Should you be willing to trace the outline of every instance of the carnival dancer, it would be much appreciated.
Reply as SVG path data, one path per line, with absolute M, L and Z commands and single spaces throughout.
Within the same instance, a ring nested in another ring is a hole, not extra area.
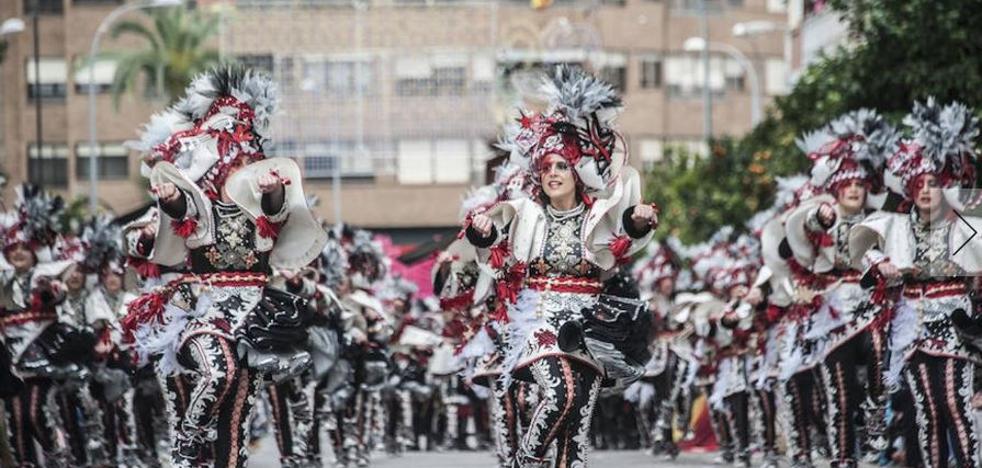
M 3 256 L 8 269 L 0 270 L 0 327 L 15 376 L 23 380 L 21 391 L 5 399 L 7 424 L 14 461 L 18 466 L 40 466 L 34 443 L 40 445 L 46 466 L 58 467 L 71 465 L 73 461 L 60 416 L 56 397 L 58 381 L 77 374 L 81 367 L 60 353 L 66 330 L 57 326 L 57 306 L 64 298 L 64 290 L 57 279 L 72 262 L 55 260 L 52 250 L 57 239 L 56 222 L 63 208 L 62 199 L 50 196 L 34 186 L 24 185 L 17 189 L 18 199 L 12 211 L 3 214 L 0 225 L 3 242 Z
M 679 452 L 673 438 L 672 423 L 677 401 L 683 389 L 682 382 L 687 374 L 688 362 L 677 353 L 679 325 L 672 316 L 673 308 L 672 300 L 675 292 L 675 279 L 678 273 L 675 255 L 667 245 L 652 241 L 646 249 L 650 256 L 639 261 L 634 268 L 634 273 L 638 278 L 639 287 L 648 301 L 652 316 L 654 339 L 651 346 L 653 358 L 645 365 L 645 373 L 641 380 L 632 385 L 637 393 L 638 419 L 643 433 L 642 438 L 651 441 L 652 454 L 664 454 L 673 460 Z
M 140 343 L 135 343 L 137 349 L 130 352 L 134 355 L 136 370 L 132 380 L 136 393 L 134 399 L 139 441 L 146 460 L 170 460 L 170 449 L 173 438 L 171 432 L 185 412 L 190 385 L 182 373 L 161 374 L 155 371 L 155 363 L 149 359 L 160 360 L 160 355 L 154 356 L 139 352 Z M 164 266 L 149 261 L 159 220 L 159 211 L 153 204 L 132 219 L 122 222 L 121 227 L 126 264 L 138 280 L 140 294 L 179 278 L 183 273 L 185 265 Z M 169 388 L 170 392 L 164 392 L 162 388 Z
M 848 231 L 866 217 L 866 208 L 877 208 L 884 197 L 872 195 L 872 191 L 881 192 L 882 183 L 879 177 L 887 154 L 896 143 L 897 132 L 872 110 L 860 109 L 836 119 L 824 129 L 807 137 L 813 150 L 807 156 L 815 162 L 810 183 L 824 193 L 790 214 L 787 221 L 788 243 L 799 266 L 814 276 L 809 286 L 816 295 L 807 339 L 820 341 L 822 350 L 820 370 L 825 387 L 827 418 L 833 467 L 855 467 L 858 461 L 857 451 L 859 444 L 855 421 L 865 400 L 875 409 L 868 414 L 869 436 L 877 440 L 874 446 L 877 452 L 886 448 L 882 436 L 886 394 L 883 388 L 881 363 L 885 361 L 885 346 L 882 329 L 875 320 L 880 308 L 871 302 L 869 294 L 859 284 L 861 265 L 851 261 L 848 250 Z M 859 377 L 859 367 L 866 367 L 868 377 L 864 392 Z
M 760 418 L 761 444 L 764 455 L 763 468 L 777 468 L 777 436 L 779 413 L 784 416 L 778 404 L 781 348 L 787 322 L 782 319 L 794 300 L 794 289 L 791 272 L 787 260 L 780 255 L 780 246 L 785 238 L 783 217 L 796 206 L 810 177 L 803 175 L 776 178 L 776 189 L 774 205 L 757 213 L 745 225 L 759 238 L 761 266 L 744 300 L 756 308 L 754 323 L 756 352 L 751 368 L 751 380 Z
M 123 344 L 120 322 L 127 312 L 127 307 L 137 297 L 126 290 L 124 282 L 125 270 L 121 230 L 105 218 L 96 218 L 86 225 L 82 234 L 82 240 L 86 255 L 85 264 L 98 280 L 87 296 L 84 309 L 87 327 L 95 334 L 94 359 L 92 370 L 97 398 L 102 410 L 110 456 L 119 464 L 128 466 L 142 463 L 137 431 L 137 420 L 134 412 L 135 392 L 131 379 L 133 359 L 127 345 Z
M 299 169 L 291 159 L 264 159 L 263 146 L 276 99 L 274 85 L 266 76 L 232 66 L 222 66 L 195 78 L 183 99 L 151 119 L 135 147 L 145 153 L 145 171 L 160 208 L 150 261 L 165 266 L 188 264 L 188 272 L 134 300 L 122 325 L 128 342 L 138 342 L 137 352 L 158 357 L 157 370 L 165 376 L 179 371 L 189 379 L 188 404 L 175 429 L 172 442 L 174 466 L 189 467 L 204 463 L 225 467 L 244 466 L 248 457 L 248 420 L 264 374 L 296 374 L 309 363 L 309 355 L 295 348 L 305 338 L 303 300 L 286 292 L 267 287 L 272 269 L 299 269 L 310 263 L 320 252 L 327 237 L 312 218 L 302 191 Z
M 468 239 L 493 261 L 496 254 L 507 276 L 499 280 L 499 298 L 509 302 L 509 340 L 515 344 L 504 361 L 505 370 L 518 379 L 532 380 L 543 389 L 543 397 L 520 446 L 518 457 L 520 466 L 541 466 L 552 442 L 557 442 L 556 466 L 586 464 L 592 412 L 603 379 L 626 377 L 614 374 L 616 362 L 608 369 L 594 357 L 595 350 L 571 347 L 567 352 L 559 347 L 560 329 L 597 305 L 601 289 L 600 278 L 645 245 L 657 220 L 656 208 L 641 203 L 637 172 L 623 164 L 626 156 L 617 146 L 619 137 L 610 125 L 621 104 L 613 88 L 576 68 L 558 67 L 542 88 L 550 102 L 546 114 L 522 115 L 520 132 L 514 137 L 511 158 L 529 168 L 539 197 L 503 202 L 485 212 L 474 215 L 467 231 Z
M 931 97 L 925 103 L 915 103 L 913 111 L 903 120 L 913 134 L 889 160 L 887 182 L 913 204 L 909 212 L 898 213 L 878 212 L 864 220 L 850 234 L 849 251 L 853 262 L 862 261 L 870 274 L 879 279 L 879 289 L 901 282 L 902 295 L 892 314 L 890 340 L 891 356 L 886 383 L 895 389 L 902 374 L 910 389 L 916 410 L 918 438 L 925 467 L 948 467 L 949 456 L 954 456 L 957 466 L 982 466 L 979 456 L 979 429 L 971 403 L 975 369 L 980 359 L 980 352 L 969 345 L 968 336 L 961 333 L 959 324 L 970 326 L 979 319 L 969 296 L 969 276 L 982 272 L 982 251 L 973 237 L 980 219 L 966 216 L 956 217 L 953 212 L 965 207 L 959 196 L 959 188 L 973 185 L 975 181 L 976 139 L 979 134 L 978 121 L 972 110 L 959 103 L 940 105 Z

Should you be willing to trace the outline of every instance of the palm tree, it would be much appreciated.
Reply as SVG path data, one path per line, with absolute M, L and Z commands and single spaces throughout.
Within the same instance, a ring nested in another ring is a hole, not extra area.
M 101 58 L 115 60 L 117 65 L 112 85 L 113 102 L 117 108 L 122 94 L 136 90 L 138 78 L 142 77 L 147 91 L 153 93 L 169 102 L 180 96 L 193 77 L 214 65 L 220 61 L 219 51 L 206 46 L 207 41 L 218 32 L 218 16 L 195 10 L 189 11 L 183 8 L 163 8 L 144 12 L 149 21 L 130 20 L 117 23 L 110 31 L 111 37 L 116 38 L 127 35 L 139 37 L 147 43 L 143 49 L 102 53 Z

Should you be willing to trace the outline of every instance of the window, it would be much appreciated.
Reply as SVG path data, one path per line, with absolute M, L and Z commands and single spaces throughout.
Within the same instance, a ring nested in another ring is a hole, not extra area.
M 663 160 L 664 154 L 664 148 L 662 140 L 649 138 L 650 139 L 641 139 L 639 146 L 639 151 L 642 167 L 647 170 L 652 168 L 654 165 Z
M 246 54 L 237 56 L 237 61 L 244 66 L 270 75 L 271 76 L 273 72 L 273 57 L 269 54 Z
M 459 139 L 444 139 L 438 140 L 410 139 L 399 141 L 397 147 L 398 181 L 403 184 L 456 183 L 466 183 L 470 180 L 472 152 L 471 145 L 475 142 Z
M 626 68 L 623 66 L 608 66 L 600 69 L 599 76 L 605 81 L 611 84 L 614 88 L 620 92 L 624 92 L 626 88 Z
M 126 180 L 129 175 L 129 152 L 122 144 L 116 143 L 97 144 L 96 149 L 99 180 Z M 76 159 L 75 164 L 75 174 L 77 179 L 89 179 L 89 170 L 91 149 L 88 143 L 78 143 L 75 148 Z
M 282 88 L 280 89 L 293 89 L 296 83 L 295 70 L 295 62 L 293 57 L 284 57 L 279 60 L 277 72 L 275 75 Z
M 743 91 L 745 88 L 745 77 L 743 67 L 737 62 L 733 60 L 726 60 L 724 66 L 724 73 L 726 85 L 726 88 L 730 90 Z
M 701 94 L 704 83 L 705 72 L 701 57 L 697 54 L 687 54 L 665 58 L 665 81 L 670 95 L 675 96 L 689 97 Z M 709 60 L 709 84 L 711 91 L 720 95 L 725 89 L 738 90 L 744 90 L 744 75 L 742 67 L 734 60 L 711 54 Z
M 455 53 L 440 53 L 429 56 L 401 57 L 396 62 L 395 67 L 396 87 L 395 92 L 400 96 L 455 96 L 464 94 L 467 84 L 467 69 L 470 65 L 468 55 Z M 484 72 L 488 70 L 477 70 Z
M 68 151 L 66 144 L 52 144 L 42 144 L 39 153 L 37 144 L 28 145 L 28 177 L 31 182 L 44 186 L 50 186 L 63 187 L 67 185 L 68 179 L 67 159 Z
M 111 89 L 117 66 L 116 60 L 98 60 L 91 66 L 85 65 L 86 57 L 79 57 L 75 59 L 81 64 L 74 74 L 74 85 L 76 93 L 86 93 L 89 91 L 90 79 L 90 73 L 94 72 L 94 79 L 93 83 L 96 93 L 103 93 L 107 92 Z
M 372 63 L 366 59 L 345 59 L 329 58 L 327 59 L 307 59 L 303 65 L 303 90 L 311 92 L 320 92 L 342 97 L 358 93 L 365 95 L 370 94 L 373 88 L 374 74 Z
M 302 146 L 294 145 L 297 149 L 302 149 L 303 164 L 305 177 L 313 179 L 329 179 L 333 177 L 335 169 L 339 163 L 340 177 L 347 179 L 357 178 L 362 179 L 370 179 L 375 177 L 373 152 L 366 148 L 359 149 L 353 142 L 343 141 L 333 141 L 331 142 L 322 142 L 308 143 Z
M 642 89 L 649 89 L 662 87 L 662 63 L 660 58 L 654 57 L 641 58 L 641 80 L 640 85 Z
M 43 100 L 64 100 L 66 93 L 67 69 L 65 60 L 61 58 L 41 58 L 38 65 L 40 73 L 38 77 L 35 73 L 35 64 L 33 58 L 29 58 L 25 64 L 28 98 L 34 100 L 36 96 Z
M 37 4 L 37 11 L 41 14 L 59 14 L 63 13 L 64 6 L 63 4 L 63 0 L 24 0 L 24 12 L 26 16 L 32 15 L 35 10 L 34 8 Z

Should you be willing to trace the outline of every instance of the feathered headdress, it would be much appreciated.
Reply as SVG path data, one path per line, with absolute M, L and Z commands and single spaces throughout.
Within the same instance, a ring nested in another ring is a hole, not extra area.
M 675 278 L 679 271 L 678 259 L 676 253 L 672 251 L 668 244 L 663 244 L 653 240 L 646 249 L 645 256 L 638 260 L 634 267 L 633 274 L 637 278 L 640 289 L 647 292 L 655 290 L 659 282 L 666 278 Z
M 330 237 L 322 250 L 320 257 L 320 271 L 323 283 L 330 288 L 334 289 L 341 285 L 349 269 L 347 253 L 339 241 L 333 237 Z
M 123 273 L 123 260 L 124 260 L 121 228 L 106 217 L 93 218 L 83 229 L 81 237 L 82 243 L 86 250 L 83 265 L 88 272 L 102 272 L 106 267 L 117 273 Z
M 197 182 L 209 197 L 217 198 L 231 166 L 243 158 L 250 162 L 264 158 L 263 145 L 268 138 L 269 123 L 277 104 L 277 87 L 266 75 L 234 65 L 222 65 L 196 77 L 189 86 L 184 97 L 166 110 L 152 116 L 150 122 L 143 127 L 139 141 L 127 143 L 130 147 L 144 153 L 144 164 L 141 172 L 147 177 L 151 167 L 159 161 L 171 162 L 184 172 L 190 180 Z
M 893 189 L 899 193 L 912 198 L 914 189 L 914 183 L 918 176 L 925 174 L 934 174 L 939 180 L 941 186 L 946 188 L 969 185 L 974 182 L 975 174 L 973 163 L 977 157 L 976 146 L 979 130 L 978 118 L 964 104 L 953 102 L 941 107 L 932 96 L 925 103 L 915 102 L 913 111 L 904 118 L 904 122 L 911 130 L 912 138 L 903 142 L 898 150 L 888 161 L 888 168 L 902 185 Z
M 860 180 L 871 185 L 874 190 L 881 185 L 880 176 L 887 156 L 893 152 L 899 142 L 899 131 L 873 110 L 863 108 L 847 113 L 832 121 L 824 128 L 804 135 L 797 141 L 798 145 L 814 163 L 811 184 L 834 194 L 840 184 L 852 180 Z
M 366 230 L 359 229 L 354 232 L 348 248 L 348 261 L 349 271 L 352 275 L 357 287 L 367 287 L 382 278 L 386 272 L 386 257 L 380 244 L 374 241 L 372 233 Z
M 589 74 L 577 67 L 560 65 L 545 79 L 541 91 L 549 103 L 545 114 L 522 114 L 518 120 L 518 125 L 506 128 L 504 140 L 497 145 L 511 154 L 512 161 L 521 164 L 529 170 L 533 183 L 539 183 L 543 162 L 548 154 L 557 154 L 563 157 L 573 168 L 579 182 L 586 192 L 604 191 L 619 172 L 626 159 L 626 150 L 622 143 L 618 149 L 620 135 L 613 129 L 613 122 L 622 107 L 621 99 L 611 85 Z
M 3 214 L 0 218 L 0 236 L 3 240 L 3 251 L 16 245 L 25 245 L 36 252 L 42 249 L 50 249 L 55 243 L 58 237 L 58 229 L 61 216 L 64 210 L 64 202 L 60 196 L 53 196 L 34 185 L 24 183 L 16 189 L 17 200 L 13 210 Z

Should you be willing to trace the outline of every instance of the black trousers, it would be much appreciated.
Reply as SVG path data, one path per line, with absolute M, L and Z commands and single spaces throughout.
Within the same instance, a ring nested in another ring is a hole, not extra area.
M 205 333 L 191 337 L 178 353 L 181 364 L 190 371 L 184 375 L 188 384 L 185 410 L 175 422 L 173 460 L 176 467 L 189 467 L 199 463 L 206 463 L 212 466 L 229 468 L 245 466 L 248 455 L 248 438 L 249 418 L 262 380 L 260 375 L 240 362 L 232 341 L 220 336 Z M 180 398 L 172 395 L 169 399 Z
M 813 440 L 811 433 L 813 428 L 818 432 L 823 432 L 824 418 L 824 409 L 822 403 L 824 393 L 814 371 L 809 369 L 796 373 L 783 385 L 779 388 L 782 400 L 786 409 L 787 435 L 789 456 L 793 463 L 811 464 L 811 452 L 817 441 Z
M 917 350 L 907 363 L 905 377 L 911 391 L 916 411 L 919 444 L 925 468 L 947 467 L 949 453 L 953 454 L 959 467 L 982 466 L 978 453 L 978 430 L 971 403 L 973 392 L 975 365 L 968 360 L 930 355 Z
M 49 378 L 29 378 L 24 381 L 24 387 L 20 393 L 5 400 L 5 406 L 10 446 L 16 466 L 38 466 L 39 458 L 34 445 L 36 441 L 45 454 L 45 458 L 53 457 L 57 454 L 63 458 L 67 453 L 68 447 L 59 447 L 57 433 L 60 428 L 55 386 Z
M 519 450 L 519 459 L 523 462 L 542 462 L 553 441 L 557 444 L 555 468 L 563 468 L 581 464 L 585 466 L 589 451 L 590 425 L 601 382 L 600 376 L 593 370 L 561 356 L 548 356 L 533 362 L 528 369 L 542 393 Z
M 761 447 L 765 455 L 773 455 L 776 451 L 776 409 L 775 405 L 776 401 L 775 392 L 767 387 L 763 389 L 755 389 L 754 393 L 759 411 L 761 434 Z
M 750 449 L 749 451 L 750 437 L 749 400 L 749 392 L 745 391 L 741 391 L 722 398 L 725 409 L 723 413 L 725 422 L 733 443 L 735 443 L 735 454 L 738 459 L 749 462 L 750 458 Z

